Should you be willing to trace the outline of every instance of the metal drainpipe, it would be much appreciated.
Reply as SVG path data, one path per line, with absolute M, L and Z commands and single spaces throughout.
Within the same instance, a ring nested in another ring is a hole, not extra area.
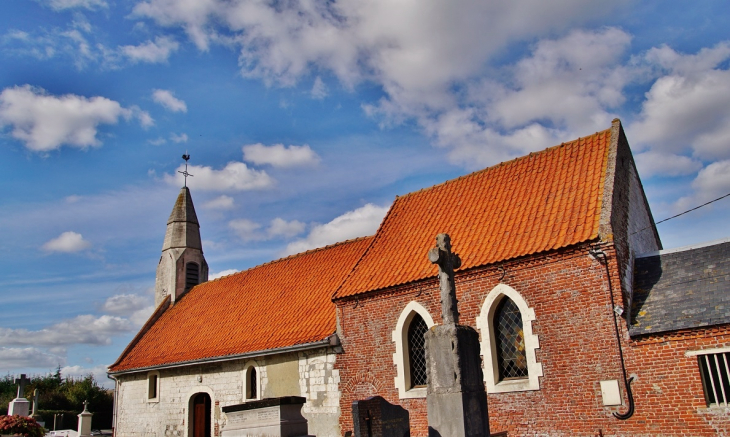
M 115 382 L 114 397 L 113 415 L 112 424 L 112 437 L 116 437 L 116 424 L 118 404 L 118 392 L 120 383 L 116 377 L 112 375 L 107 374 L 107 377 Z
M 629 403 L 628 410 L 624 413 L 613 412 L 613 416 L 620 420 L 626 420 L 633 416 L 635 409 L 634 399 L 630 385 L 634 378 L 627 378 L 624 357 L 621 344 L 621 338 L 618 323 L 616 319 L 616 314 L 614 313 L 615 303 L 610 271 L 608 262 L 608 258 L 605 252 L 599 248 L 594 249 L 592 248 L 588 252 L 597 259 L 600 255 L 604 260 L 601 264 L 605 265 L 611 301 L 611 318 L 613 319 L 620 358 L 623 377 L 627 393 Z

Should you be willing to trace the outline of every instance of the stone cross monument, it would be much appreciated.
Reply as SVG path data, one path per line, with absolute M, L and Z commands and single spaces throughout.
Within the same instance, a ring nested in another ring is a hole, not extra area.
M 451 252 L 450 237 L 446 234 L 440 234 L 436 237 L 437 246 L 429 251 L 428 256 L 431 263 L 438 264 L 439 272 L 443 324 L 435 326 L 424 334 L 427 366 L 427 400 L 429 433 L 429 437 L 489 437 L 487 401 L 479 352 L 480 348 L 478 333 L 472 327 L 459 325 L 454 276 L 454 270 L 462 265 L 459 256 Z
M 454 277 L 454 270 L 461 266 L 461 260 L 457 254 L 451 252 L 451 244 L 449 234 L 438 234 L 436 238 L 437 242 L 437 246 L 429 250 L 428 257 L 431 262 L 438 265 L 439 269 L 440 293 L 443 322 L 444 325 L 458 325 L 458 316 L 456 295 Z
M 14 382 L 18 385 L 18 389 L 16 398 L 9 403 L 8 411 L 8 415 L 29 416 L 29 408 L 30 404 L 28 400 L 24 398 L 25 387 L 30 381 L 26 376 L 26 374 L 21 374 L 21 377 L 14 380 Z
M 83 401 L 84 409 L 78 416 L 78 437 L 91 437 L 92 417 L 93 413 L 88 411 L 88 400 Z

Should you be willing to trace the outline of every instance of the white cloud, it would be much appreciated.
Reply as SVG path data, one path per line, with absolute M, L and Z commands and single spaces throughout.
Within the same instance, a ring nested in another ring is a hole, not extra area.
M 629 37 L 619 29 L 605 29 L 594 32 L 574 32 L 564 39 L 537 43 L 528 64 L 495 69 L 490 66 L 491 57 L 517 41 L 530 41 L 547 33 L 559 34 L 577 23 L 610 13 L 624 2 L 613 2 L 609 6 L 570 0 L 547 3 L 533 0 L 505 2 L 463 1 L 457 9 L 448 3 L 430 0 L 424 2 L 360 1 L 356 0 L 271 3 L 244 0 L 191 2 L 184 0 L 147 0 L 137 4 L 133 14 L 151 18 L 161 25 L 181 27 L 202 51 L 212 43 L 239 44 L 243 76 L 261 78 L 268 84 L 291 85 L 313 73 L 328 72 L 347 88 L 366 80 L 379 84 L 386 96 L 377 104 L 364 105 L 367 112 L 381 116 L 384 124 L 414 120 L 441 145 L 453 149 L 452 159 L 474 166 L 497 162 L 499 156 L 513 157 L 524 153 L 529 146 L 512 144 L 519 138 L 537 134 L 548 137 L 551 142 L 575 133 L 573 129 L 591 128 L 612 119 L 607 109 L 622 103 L 621 87 L 626 80 L 618 67 Z M 491 92 L 476 99 L 470 91 L 485 76 L 496 78 Z M 326 91 L 318 74 L 311 92 L 316 99 Z M 535 106 L 522 114 L 513 108 L 525 100 Z M 547 127 L 546 110 L 559 125 Z M 489 29 L 489 38 L 484 38 L 484 29 Z M 547 69 L 541 75 L 534 67 Z M 502 105 L 495 109 L 498 97 Z
M 80 315 L 72 319 L 66 319 L 48 327 L 35 331 L 20 329 L 0 328 L 0 345 L 5 346 L 59 347 L 78 344 L 99 345 L 111 345 L 111 337 L 129 332 L 133 329 L 132 323 L 127 319 L 116 316 L 104 315 L 97 317 L 90 315 Z
M 674 205 L 676 211 L 683 211 L 709 201 L 730 193 L 730 160 L 724 160 L 715 162 L 702 169 L 692 183 L 693 194 L 680 198 Z
M 288 222 L 285 220 L 277 217 L 271 221 L 270 225 L 267 232 L 271 238 L 279 237 L 290 238 L 302 233 L 305 229 L 306 225 L 304 223 L 294 220 Z
M 50 240 L 43 245 L 42 249 L 49 252 L 53 252 L 72 253 L 81 251 L 91 247 L 91 243 L 83 238 L 81 234 L 71 231 L 67 231 L 55 238 Z
M 247 167 L 245 163 L 239 162 L 229 162 L 222 170 L 215 170 L 208 166 L 188 166 L 188 171 L 194 176 L 187 179 L 187 183 L 190 187 L 201 190 L 218 191 L 242 191 L 269 188 L 274 185 L 275 181 L 264 171 L 255 170 Z M 184 176 L 177 171 L 183 171 L 185 168 L 182 164 L 173 175 L 165 174 L 165 181 L 172 185 L 182 186 L 184 182 Z
M 92 375 L 95 381 L 102 387 L 108 389 L 113 389 L 115 384 L 113 380 L 109 379 L 107 375 L 108 365 L 100 365 L 92 367 L 85 367 L 77 365 L 72 366 L 63 366 L 60 370 L 62 375 L 77 378 L 83 378 L 89 375 Z
M 0 127 L 12 126 L 11 136 L 23 142 L 28 149 L 38 152 L 45 152 L 59 148 L 64 144 L 80 148 L 102 145 L 97 138 L 97 127 L 102 124 L 116 124 L 120 116 L 129 118 L 135 115 L 133 110 L 123 108 L 118 102 L 99 96 L 88 98 L 72 94 L 57 96 L 49 95 L 45 90 L 28 85 L 5 88 L 0 95 Z
M 155 309 L 149 296 L 134 294 L 119 294 L 108 298 L 100 308 L 102 311 L 115 316 L 127 317 L 135 326 L 139 326 L 143 325 Z
M 129 316 L 139 310 L 147 307 L 150 303 L 149 297 L 135 294 L 118 294 L 108 298 L 101 307 L 101 310 L 109 314 L 120 316 Z
M 105 0 L 46 0 L 49 6 L 55 10 L 61 10 L 73 8 L 85 8 L 91 10 L 99 8 L 105 8 L 108 6 Z
M 14 348 L 0 347 L 0 370 L 7 371 L 13 371 L 19 368 L 30 368 L 51 369 L 66 363 L 66 358 L 31 347 L 19 348 Z
M 229 269 L 219 272 L 210 274 L 209 276 L 209 280 L 213 280 L 219 278 L 233 274 L 238 272 L 238 270 L 234 269 Z
M 656 151 L 648 151 L 634 155 L 638 172 L 642 178 L 649 178 L 657 175 L 664 176 L 681 176 L 693 174 L 702 168 L 702 163 L 689 157 L 679 155 L 655 152 Z
M 242 241 L 253 241 L 266 239 L 266 235 L 261 231 L 262 225 L 247 219 L 236 219 L 229 221 L 228 225 Z
M 730 157 L 730 147 L 727 146 L 730 139 L 730 70 L 710 70 L 694 76 L 669 75 L 659 78 L 651 87 L 642 106 L 640 120 L 630 126 L 630 135 L 634 143 L 650 145 L 654 148 L 673 153 L 681 153 L 690 150 L 698 157 L 708 159 Z
M 327 88 L 325 84 L 319 76 L 317 76 L 314 82 L 310 93 L 313 98 L 319 100 L 324 99 L 328 95 Z
M 285 250 L 285 254 L 292 254 L 350 239 L 374 234 L 389 209 L 389 206 L 378 206 L 368 203 L 362 207 L 346 213 L 325 224 L 314 226 L 309 233 L 306 238 L 295 241 L 289 244 Z
M 306 144 L 301 146 L 291 145 L 286 147 L 282 144 L 276 144 L 269 146 L 258 143 L 243 146 L 243 150 L 244 160 L 259 165 L 268 165 L 285 168 L 289 167 L 314 165 L 320 162 L 320 157 Z
M 179 43 L 172 38 L 166 37 L 156 37 L 154 42 L 150 40 L 136 46 L 131 45 L 121 46 L 120 49 L 123 54 L 133 62 L 160 63 L 167 62 L 169 56 L 179 48 Z
M 129 320 L 134 326 L 141 327 L 149 318 L 155 310 L 155 305 L 149 305 L 136 311 L 129 316 Z
M 166 143 L 166 141 L 164 138 L 160 137 L 159 137 L 156 139 L 152 140 L 148 140 L 148 143 L 155 146 L 158 146 Z
M 172 142 L 179 143 L 187 142 L 188 140 L 188 135 L 184 133 L 180 134 L 171 133 L 170 138 Z
M 152 96 L 154 101 L 169 110 L 175 112 L 187 112 L 187 106 L 185 102 L 175 97 L 171 91 L 159 89 L 154 89 Z
M 137 118 L 141 126 L 146 129 L 154 125 L 154 120 L 148 112 L 140 109 L 138 106 L 134 105 L 129 108 L 132 117 Z M 130 115 L 127 115 L 127 118 L 130 118 Z
M 288 239 L 304 232 L 306 225 L 298 220 L 287 221 L 277 217 L 271 221 L 269 226 L 266 229 L 260 224 L 247 219 L 235 219 L 230 221 L 228 225 L 243 241 L 261 241 L 275 239 Z
M 225 210 L 230 209 L 234 207 L 234 199 L 231 197 L 226 195 L 222 195 L 218 197 L 207 202 L 203 204 L 203 208 L 207 209 L 220 210 Z

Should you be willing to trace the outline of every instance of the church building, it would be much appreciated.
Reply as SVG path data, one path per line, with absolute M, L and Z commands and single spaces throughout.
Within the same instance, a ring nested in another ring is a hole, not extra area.
M 307 399 L 302 409 L 311 436 L 342 436 L 353 430 L 352 402 L 377 395 L 408 410 L 411 436 L 428 436 L 426 364 L 423 333 L 442 322 L 437 269 L 426 256 L 438 233 L 449 233 L 453 250 L 462 259 L 455 278 L 460 323 L 478 330 L 491 433 L 514 436 L 730 436 L 730 239 L 686 248 L 663 250 L 624 132 L 618 119 L 609 129 L 396 198 L 375 235 L 353 240 L 291 256 L 208 282 L 198 223 L 189 190 L 183 187 L 169 219 L 156 279 L 156 311 L 108 371 L 115 382 L 115 435 L 120 436 L 218 437 L 225 434 L 227 419 L 224 407 L 266 398 L 301 396 Z

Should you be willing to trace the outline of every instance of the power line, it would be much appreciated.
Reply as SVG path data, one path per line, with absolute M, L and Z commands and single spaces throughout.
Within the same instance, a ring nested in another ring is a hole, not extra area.
M 653 228 L 657 225 L 661 223 L 665 222 L 683 215 L 693 211 L 730 196 L 730 193 L 727 194 L 698 206 L 685 211 L 657 222 L 651 225 L 636 231 L 629 235 L 633 235 L 648 229 Z

